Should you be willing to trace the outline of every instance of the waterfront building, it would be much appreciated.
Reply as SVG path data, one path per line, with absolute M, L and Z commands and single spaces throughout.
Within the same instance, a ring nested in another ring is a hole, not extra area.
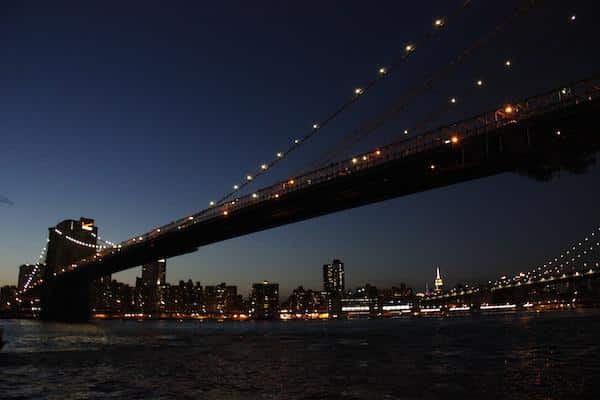
M 97 280 L 92 284 L 92 312 L 98 314 L 111 314 L 115 300 L 114 295 L 111 290 L 111 286 L 112 282 L 110 274 Z
M 231 285 L 225 285 L 223 282 L 221 285 L 221 296 L 222 300 L 218 300 L 218 302 L 222 302 L 221 310 L 223 314 L 229 315 L 242 313 L 245 311 L 243 305 L 243 300 L 242 296 L 237 294 L 237 286 Z
M 97 290 L 92 303 L 92 312 L 97 317 L 121 317 L 126 314 L 131 313 L 138 312 L 133 301 L 134 292 L 134 288 L 127 284 L 118 282 L 115 280 L 107 281 L 107 279 L 103 279 L 95 285 Z
M 353 292 L 349 292 L 341 301 L 341 315 L 346 318 L 373 318 L 381 315 L 379 296 L 378 289 L 374 286 L 368 284 L 363 287 L 359 287 Z
M 16 313 L 18 309 L 17 296 L 17 287 L 13 286 L 4 286 L 0 288 L 0 314 L 5 314 L 10 315 Z
M 147 315 L 155 318 L 165 311 L 166 305 L 165 296 L 170 289 L 166 283 L 166 259 L 161 259 L 154 262 L 146 264 L 142 266 L 142 278 L 135 282 L 140 285 L 142 312 Z
M 304 318 L 311 314 L 320 314 L 327 313 L 327 306 L 325 300 L 320 292 L 308 289 L 304 289 L 303 286 L 300 286 L 293 290 L 286 303 L 284 308 L 295 318 Z
M 243 298 L 237 292 L 237 286 L 227 284 L 223 282 L 218 285 L 212 286 L 206 286 L 204 294 L 205 299 L 206 311 L 210 316 L 218 317 L 226 315 L 244 313 Z
M 188 316 L 193 314 L 195 315 L 205 313 L 203 301 L 204 297 L 203 288 L 200 282 L 195 283 L 190 279 L 186 281 L 181 280 L 178 285 L 171 286 L 165 299 L 167 306 L 167 313 L 179 313 Z
M 341 314 L 342 300 L 345 288 L 345 278 L 344 263 L 337 259 L 334 259 L 331 264 L 327 264 L 323 265 L 323 293 L 327 300 L 327 308 L 330 318 L 338 318 Z
M 254 283 L 252 287 L 250 306 L 250 314 L 253 319 L 277 319 L 279 316 L 279 285 L 276 283 L 271 283 L 267 281 L 260 283 Z

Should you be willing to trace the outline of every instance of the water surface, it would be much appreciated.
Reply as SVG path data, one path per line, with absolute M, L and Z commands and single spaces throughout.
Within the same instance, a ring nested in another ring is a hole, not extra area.
M 397 320 L 215 323 L 162 321 L 142 322 L 101 321 L 76 325 L 42 323 L 35 321 L 0 321 L 9 343 L 0 354 L 0 399 L 48 398 L 53 399 L 115 398 L 141 399 L 178 398 L 211 399 L 428 399 L 480 398 L 493 399 L 600 399 L 600 310 L 577 310 L 544 314 L 524 313 L 473 317 L 402 319 Z

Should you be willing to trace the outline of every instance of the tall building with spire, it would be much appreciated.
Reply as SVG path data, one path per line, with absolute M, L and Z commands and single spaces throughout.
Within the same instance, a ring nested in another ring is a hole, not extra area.
M 441 277 L 439 267 L 436 270 L 436 277 L 434 281 L 434 291 L 435 293 L 439 293 L 443 292 L 443 281 Z

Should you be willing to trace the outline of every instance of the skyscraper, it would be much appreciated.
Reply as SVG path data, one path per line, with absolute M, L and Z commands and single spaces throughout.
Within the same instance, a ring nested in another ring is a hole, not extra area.
M 331 264 L 327 264 L 323 265 L 323 291 L 327 299 L 328 310 L 330 317 L 336 318 L 340 316 L 341 314 L 342 299 L 345 288 L 345 280 L 344 263 L 337 259 L 334 259 Z
M 164 299 L 166 279 L 166 259 L 161 259 L 142 266 L 141 291 L 143 307 L 142 308 L 144 313 L 153 316 L 155 316 L 161 312 L 164 308 L 165 303 Z
M 443 292 L 443 281 L 441 277 L 439 267 L 436 270 L 436 277 L 434 283 L 434 291 L 435 293 L 439 293 Z
M 344 267 L 344 263 L 337 259 L 334 259 L 332 263 L 323 265 L 323 291 L 329 293 L 343 293 L 345 289 Z
M 253 319 L 277 319 L 279 310 L 279 285 L 276 283 L 272 283 L 265 281 L 262 283 L 255 283 L 252 290 L 251 299 L 250 312 Z
M 142 270 L 142 285 L 150 287 L 159 286 L 166 283 L 166 259 L 161 259 L 154 262 L 147 264 L 143 265 Z

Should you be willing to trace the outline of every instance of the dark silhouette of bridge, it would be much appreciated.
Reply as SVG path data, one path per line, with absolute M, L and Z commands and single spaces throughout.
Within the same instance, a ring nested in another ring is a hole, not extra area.
M 582 173 L 594 160 L 594 155 L 600 148 L 600 135 L 598 131 L 598 117 L 600 109 L 600 80 L 594 78 L 567 84 L 543 94 L 506 104 L 468 119 L 386 145 L 368 152 L 280 182 L 245 196 L 222 202 L 200 212 L 183 218 L 117 244 L 113 244 L 69 265 L 54 267 L 54 273 L 43 281 L 34 282 L 27 291 L 42 289 L 48 299 L 60 296 L 62 309 L 67 304 L 80 304 L 89 284 L 100 277 L 154 261 L 196 251 L 201 246 L 343 210 L 505 172 L 516 172 L 541 180 L 551 179 L 553 173 L 561 169 Z M 54 313 L 52 319 L 61 319 L 60 314 L 69 319 L 81 319 L 83 315 L 73 316 L 73 309 Z

